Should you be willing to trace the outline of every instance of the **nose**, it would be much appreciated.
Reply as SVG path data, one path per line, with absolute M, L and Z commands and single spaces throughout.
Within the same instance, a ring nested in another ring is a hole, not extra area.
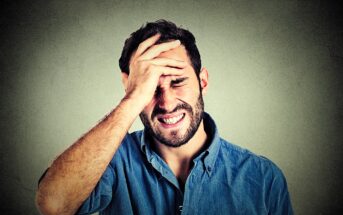
M 168 112 L 172 112 L 175 107 L 177 102 L 176 100 L 175 93 L 169 88 L 170 89 L 157 88 L 156 95 L 157 104 L 160 108 L 164 109 Z

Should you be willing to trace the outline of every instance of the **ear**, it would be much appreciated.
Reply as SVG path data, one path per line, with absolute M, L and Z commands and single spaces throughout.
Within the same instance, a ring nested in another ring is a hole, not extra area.
M 200 84 L 203 96 L 204 94 L 205 96 L 208 88 L 208 72 L 206 68 L 202 68 L 199 75 Z
M 128 78 L 129 75 L 127 73 L 123 72 L 121 72 L 122 83 L 124 87 L 125 91 L 126 91 L 127 88 Z

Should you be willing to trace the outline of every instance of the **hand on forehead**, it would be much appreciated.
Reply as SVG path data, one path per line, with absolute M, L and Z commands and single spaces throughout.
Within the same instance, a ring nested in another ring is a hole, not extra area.
M 162 75 L 159 79 L 158 86 L 163 88 L 168 87 L 171 85 L 171 82 L 177 80 L 177 79 L 185 77 L 185 75 L 180 76 L 178 75 Z
M 141 43 L 140 44 L 137 49 L 135 53 L 133 54 L 133 58 L 139 57 L 140 60 L 147 60 L 152 59 L 156 57 L 163 52 L 173 49 L 181 45 L 179 40 L 168 41 L 163 43 L 157 44 L 156 43 L 160 37 L 159 33 L 147 39 Z
M 168 58 L 172 59 L 185 61 L 190 62 L 185 48 L 181 43 L 179 40 L 173 40 L 167 41 L 160 43 L 157 44 L 158 40 L 160 37 L 159 33 L 147 39 L 140 44 L 137 49 L 133 54 L 133 58 L 138 58 L 141 60 L 150 60 L 156 58 Z

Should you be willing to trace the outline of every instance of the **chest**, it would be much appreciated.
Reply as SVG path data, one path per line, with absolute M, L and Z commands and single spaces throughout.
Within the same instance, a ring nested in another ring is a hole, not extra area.
M 234 177 L 224 168 L 217 168 L 209 172 L 200 165 L 195 165 L 190 172 L 184 183 L 184 188 L 181 187 L 180 183 L 171 170 L 166 167 L 159 165 L 148 164 L 134 170 L 124 169 L 119 173 L 118 183 L 113 196 L 118 196 L 121 198 L 113 198 L 111 208 L 115 211 L 119 211 L 125 208 L 125 214 L 265 214 L 266 210 L 264 207 L 262 187 L 242 177 Z

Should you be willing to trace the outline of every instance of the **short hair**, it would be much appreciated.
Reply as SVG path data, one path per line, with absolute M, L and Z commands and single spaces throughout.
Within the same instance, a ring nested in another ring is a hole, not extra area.
M 129 74 L 129 66 L 132 53 L 137 49 L 140 43 L 152 36 L 158 33 L 161 35 L 159 39 L 156 43 L 157 44 L 165 42 L 172 40 L 180 40 L 181 44 L 186 48 L 187 54 L 190 59 L 193 68 L 198 78 L 201 68 L 201 61 L 200 54 L 196 45 L 195 38 L 191 32 L 187 30 L 177 26 L 172 22 L 165 20 L 161 19 L 154 22 L 148 22 L 139 29 L 131 34 L 129 38 L 125 42 L 119 61 L 119 66 L 122 72 Z

